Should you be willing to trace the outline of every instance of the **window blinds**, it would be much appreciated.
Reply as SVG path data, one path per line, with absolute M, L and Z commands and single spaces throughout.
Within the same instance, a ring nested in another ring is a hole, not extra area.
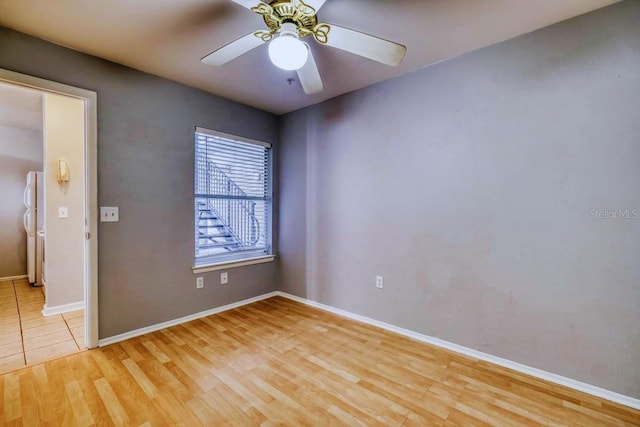
M 195 211 L 196 237 L 195 242 L 196 264 L 210 263 L 231 259 L 241 259 L 270 253 L 271 170 L 270 145 L 255 141 L 198 128 L 195 134 Z

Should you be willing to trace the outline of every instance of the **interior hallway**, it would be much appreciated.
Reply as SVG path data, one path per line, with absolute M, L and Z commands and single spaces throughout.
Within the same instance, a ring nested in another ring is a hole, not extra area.
M 59 315 L 44 317 L 41 312 L 45 301 L 44 288 L 37 288 L 30 286 L 26 279 L 0 282 L 0 373 L 4 373 L 55 358 L 77 352 L 84 348 L 84 311 L 80 310 Z

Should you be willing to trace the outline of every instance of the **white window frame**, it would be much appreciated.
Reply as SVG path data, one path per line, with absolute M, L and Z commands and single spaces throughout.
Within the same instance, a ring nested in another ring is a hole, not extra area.
M 201 259 L 197 259 L 195 254 L 196 248 L 196 234 L 193 232 L 194 240 L 193 244 L 194 252 L 194 264 L 191 269 L 195 273 L 199 273 L 229 268 L 269 262 L 273 261 L 275 257 L 273 253 L 272 235 L 273 229 L 273 160 L 272 145 L 269 143 L 200 127 L 196 127 L 193 135 L 194 151 L 194 188 L 193 195 L 194 207 L 193 205 L 194 212 L 193 216 L 194 224 L 193 231 L 198 225 L 198 212 L 195 205 L 195 201 L 197 197 L 196 190 L 197 168 L 197 156 L 196 152 L 197 134 L 202 134 L 248 144 L 257 145 L 268 149 L 267 156 L 266 187 L 266 201 L 265 205 L 267 220 L 267 230 L 265 230 L 266 250 L 263 254 L 244 254 L 241 252 L 235 253 L 231 251 L 227 254 L 218 256 L 213 254 L 210 258 Z

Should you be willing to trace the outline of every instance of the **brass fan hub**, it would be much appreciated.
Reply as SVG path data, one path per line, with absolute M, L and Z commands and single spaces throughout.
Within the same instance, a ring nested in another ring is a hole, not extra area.
M 317 18 L 315 15 L 311 16 L 302 14 L 299 9 L 292 0 L 276 0 L 269 4 L 273 10 L 273 14 L 268 15 L 266 14 L 262 16 L 268 28 L 273 32 L 278 32 L 283 23 L 288 22 L 294 23 L 298 29 L 302 28 L 308 30 L 301 32 L 304 34 L 299 34 L 300 37 L 305 37 L 311 35 L 311 32 L 317 24 Z
M 330 26 L 327 24 L 319 24 L 316 15 L 316 10 L 309 5 L 305 4 L 303 0 L 275 0 L 269 4 L 260 2 L 257 6 L 250 9 L 254 12 L 260 14 L 263 18 L 267 26 L 269 31 L 260 30 L 253 33 L 256 37 L 261 39 L 265 42 L 269 42 L 279 35 L 285 24 L 290 24 L 295 27 L 296 34 L 298 38 L 313 36 L 318 43 L 325 44 L 327 43 Z

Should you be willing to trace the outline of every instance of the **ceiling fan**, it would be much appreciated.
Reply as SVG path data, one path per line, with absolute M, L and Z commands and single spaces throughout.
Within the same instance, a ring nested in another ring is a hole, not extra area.
M 313 94 L 321 92 L 324 88 L 317 66 L 307 43 L 300 40 L 312 36 L 319 44 L 334 47 L 391 66 L 399 65 L 406 53 L 406 47 L 396 43 L 333 24 L 319 23 L 316 15 L 318 10 L 323 6 L 326 0 L 274 0 L 269 3 L 258 0 L 231 0 L 234 2 L 262 16 L 268 30 L 260 30 L 246 35 L 216 50 L 202 58 L 202 62 L 209 65 L 220 66 L 265 43 L 269 43 L 268 50 L 269 56 L 273 64 L 282 69 L 289 71 L 296 71 L 305 94 Z

